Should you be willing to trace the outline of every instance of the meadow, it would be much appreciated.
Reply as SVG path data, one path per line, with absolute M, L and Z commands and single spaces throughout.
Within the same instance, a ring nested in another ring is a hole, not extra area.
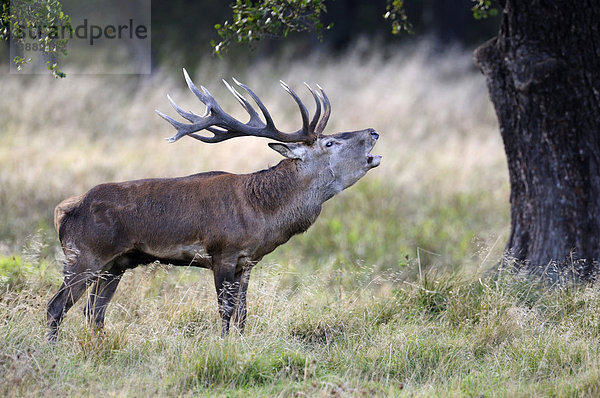
M 184 139 L 169 145 L 162 138 L 172 135 L 171 127 L 154 114 L 154 108 L 170 112 L 166 92 L 185 108 L 203 111 L 176 67 L 163 67 L 148 77 L 72 76 L 58 82 L 47 76 L 0 75 L 4 94 L 0 99 L 0 360 L 0 396 L 93 395 L 126 396 L 450 396 L 594 396 L 600 393 L 600 343 L 600 287 L 565 284 L 551 287 L 504 270 L 493 272 L 501 259 L 509 225 L 508 184 L 502 144 L 483 78 L 473 67 L 470 52 L 458 49 L 435 54 L 424 44 L 391 52 L 375 51 L 360 44 L 337 58 L 317 54 L 296 61 L 270 60 L 240 67 L 226 60 L 206 60 L 190 74 L 197 84 L 205 84 L 228 112 L 243 118 L 244 112 L 218 80 L 235 76 L 259 93 L 280 128 L 292 131 L 300 123 L 295 104 L 276 83 L 281 77 L 310 103 L 301 82 L 322 84 L 333 104 L 329 133 L 373 127 L 382 135 L 373 153 L 384 155 L 382 164 L 355 185 L 326 203 L 316 225 L 264 259 L 252 273 L 248 296 L 249 319 L 246 332 L 221 339 L 212 276 L 205 270 L 151 263 L 126 273 L 108 310 L 105 333 L 100 337 L 83 324 L 83 300 L 67 315 L 56 345 L 44 342 L 45 305 L 61 283 L 62 256 L 52 224 L 53 207 L 65 197 L 81 193 L 99 183 L 149 177 L 176 176 L 216 169 L 240 173 L 251 172 L 278 163 L 278 155 L 257 138 L 242 138 L 214 145 Z

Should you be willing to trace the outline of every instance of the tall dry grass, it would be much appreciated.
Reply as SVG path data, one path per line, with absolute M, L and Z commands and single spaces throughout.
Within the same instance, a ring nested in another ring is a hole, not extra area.
M 406 280 L 402 273 L 362 272 L 363 281 L 349 285 L 326 270 L 319 270 L 292 288 L 286 281 L 287 268 L 272 264 L 257 268 L 250 291 L 248 328 L 242 336 L 234 330 L 226 339 L 219 338 L 219 323 L 210 275 L 181 267 L 177 273 L 167 267 L 155 265 L 126 273 L 108 312 L 105 333 L 100 336 L 84 325 L 80 302 L 71 310 L 62 326 L 58 342 L 52 345 L 44 343 L 43 306 L 52 293 L 47 290 L 55 275 L 24 262 L 8 283 L 0 279 L 0 395 L 7 396 L 141 396 L 178 396 L 183 395 L 248 397 L 281 396 L 353 397 L 358 396 L 524 396 L 596 396 L 600 391 L 599 317 L 600 296 L 598 286 L 567 286 L 555 289 L 503 272 L 495 278 L 469 279 L 427 272 L 421 280 Z M 392 287 L 384 294 L 377 294 L 374 285 L 384 283 Z

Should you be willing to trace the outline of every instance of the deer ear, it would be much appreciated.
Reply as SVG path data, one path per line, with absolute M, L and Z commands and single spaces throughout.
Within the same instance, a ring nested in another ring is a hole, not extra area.
M 306 146 L 301 143 L 290 143 L 286 144 L 278 143 L 268 143 L 269 147 L 278 152 L 282 155 L 287 158 L 294 159 L 303 159 L 306 152 Z

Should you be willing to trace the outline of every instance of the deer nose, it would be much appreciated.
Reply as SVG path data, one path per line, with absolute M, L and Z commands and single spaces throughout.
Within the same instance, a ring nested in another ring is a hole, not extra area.
M 370 130 L 372 131 L 370 133 L 374 140 L 377 140 L 379 136 L 378 132 L 374 130 Z

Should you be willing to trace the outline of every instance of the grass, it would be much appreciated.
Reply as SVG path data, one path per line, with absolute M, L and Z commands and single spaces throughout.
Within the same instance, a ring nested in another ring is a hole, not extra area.
M 5 396 L 58 395 L 107 395 L 316 396 L 388 396 L 392 395 L 423 396 L 594 396 L 600 393 L 600 316 L 600 289 L 596 286 L 566 286 L 550 288 L 504 271 L 494 278 L 465 278 L 452 273 L 426 272 L 421 279 L 411 279 L 411 269 L 383 272 L 370 270 L 372 279 L 332 281 L 328 271 L 318 271 L 293 288 L 286 282 L 290 272 L 274 262 L 257 269 L 249 295 L 250 313 L 248 328 L 243 337 L 235 332 L 223 340 L 219 336 L 219 324 L 209 273 L 193 269 L 171 269 L 165 266 L 142 267 L 126 274 L 108 314 L 106 332 L 101 338 L 84 326 L 81 303 L 69 313 L 56 346 L 42 341 L 44 305 L 57 286 L 57 273 L 26 265 L 14 284 L 4 284 L 0 304 L 0 344 L 0 393 Z
M 270 109 L 277 125 L 286 130 L 295 129 L 300 121 L 294 104 L 275 82 L 282 77 L 310 103 L 309 94 L 300 90 L 302 80 L 323 85 L 334 106 L 328 132 L 374 127 L 382 134 L 374 152 L 383 155 L 383 163 L 355 185 L 326 203 L 315 226 L 269 255 L 252 273 L 248 300 L 249 318 L 246 333 L 221 339 L 212 277 L 208 271 L 154 264 L 127 272 L 107 312 L 105 335 L 99 337 L 83 324 L 83 300 L 66 316 L 57 345 L 44 343 L 45 305 L 61 284 L 62 258 L 52 223 L 53 208 L 63 198 L 84 192 L 100 182 L 159 176 L 176 176 L 217 169 L 247 173 L 274 164 L 280 158 L 259 139 L 238 139 L 216 145 L 201 144 L 189 139 L 168 146 L 161 138 L 172 134 L 170 127 L 152 113 L 155 107 L 168 112 L 167 92 L 186 109 L 203 110 L 184 86 L 183 78 L 164 69 L 148 77 L 72 76 L 60 82 L 45 76 L 0 76 L 5 95 L 0 98 L 0 391 L 1 396 L 83 395 L 320 396 L 591 396 L 599 395 L 600 287 L 563 285 L 550 288 L 510 273 L 487 274 L 500 260 L 509 225 L 507 174 L 502 145 L 482 76 L 472 68 L 470 54 L 456 49 L 433 56 L 425 44 L 387 54 L 360 45 L 337 58 L 315 55 L 297 61 L 269 60 L 236 67 L 222 60 L 209 60 L 191 74 L 196 83 L 206 85 L 227 111 L 241 117 L 244 113 L 218 80 L 233 75 L 253 87 Z

